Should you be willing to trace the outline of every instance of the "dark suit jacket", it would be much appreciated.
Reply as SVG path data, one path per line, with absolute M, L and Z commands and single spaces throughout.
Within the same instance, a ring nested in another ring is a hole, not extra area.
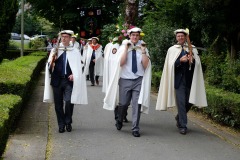
M 55 62 L 55 64 L 53 72 L 52 71 L 52 74 L 50 70 L 51 76 L 51 82 L 50 84 L 55 87 L 58 87 L 60 83 L 61 78 L 62 80 L 62 76 L 63 60 L 63 56 L 61 55 Z M 67 60 L 66 70 L 66 74 L 67 72 L 66 77 L 67 77 L 72 74 L 72 72 L 68 61 Z M 71 81 L 69 81 L 69 83 L 72 87 L 73 86 L 73 82 Z
M 194 70 L 195 65 L 195 61 L 193 62 L 191 66 L 191 70 L 189 70 L 189 62 L 183 63 L 180 62 L 180 58 L 183 56 L 181 53 L 175 62 L 175 74 L 174 85 L 175 89 L 178 89 L 181 81 L 184 77 L 186 81 L 186 86 L 189 88 L 191 88 L 192 81 Z M 187 52 L 186 53 L 187 55 Z

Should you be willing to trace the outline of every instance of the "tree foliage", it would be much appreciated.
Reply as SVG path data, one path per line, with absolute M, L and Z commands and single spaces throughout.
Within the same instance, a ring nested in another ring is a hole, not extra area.
M 53 28 L 53 24 L 49 22 L 49 21 L 44 18 L 38 17 L 37 15 L 31 14 L 29 10 L 25 12 L 24 13 L 24 33 L 30 36 L 37 34 L 39 34 L 40 35 L 42 31 L 42 34 L 48 34 L 48 35 L 52 32 L 54 32 Z M 12 32 L 20 33 L 21 31 L 21 14 L 16 17 L 16 21 L 14 26 Z
M 15 21 L 15 17 L 18 10 L 18 1 L 16 0 L 10 0 L 12 1 L 6 0 L 1 0 L 0 3 L 0 61 L 1 63 L 3 59 L 3 55 L 4 53 L 5 55 L 8 44 L 8 41 L 10 37 L 10 33 L 14 25 Z
M 56 27 L 60 29 L 63 28 L 70 28 L 75 31 L 78 30 L 79 24 L 83 22 L 80 21 L 80 14 L 79 9 L 83 8 L 100 7 L 102 8 L 102 21 L 106 24 L 113 23 L 115 22 L 117 17 L 118 17 L 119 11 L 118 12 L 119 5 L 125 0 L 50 0 L 52 1 L 46 0 L 37 1 L 35 0 L 28 0 L 26 1 L 30 2 L 33 8 L 33 13 L 43 17 L 50 21 L 51 22 L 53 22 Z
M 210 83 L 231 91 L 238 91 L 237 87 L 240 87 L 240 81 L 239 77 L 240 73 L 239 67 L 240 51 L 240 16 L 239 12 L 240 4 L 240 0 L 142 0 L 144 4 L 143 28 L 146 35 L 147 42 L 150 49 L 154 64 L 157 64 L 157 68 L 161 68 L 163 65 L 162 59 L 171 45 L 175 38 L 173 31 L 179 28 L 190 28 L 190 37 L 193 44 L 198 47 L 208 48 L 207 52 L 202 53 L 203 55 L 203 66 L 206 73 L 207 79 Z M 224 74 L 228 76 L 222 76 L 221 74 Z M 155 31 L 155 34 L 151 33 Z

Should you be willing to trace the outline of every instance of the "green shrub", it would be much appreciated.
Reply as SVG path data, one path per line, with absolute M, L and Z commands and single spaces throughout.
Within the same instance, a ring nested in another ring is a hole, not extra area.
M 154 91 L 158 91 L 160 83 L 162 72 L 160 71 L 156 72 L 158 71 L 154 72 L 153 70 L 152 75 L 152 85 L 151 83 L 153 90 Z
M 19 95 L 22 97 L 26 97 L 23 95 L 27 94 L 27 92 L 31 78 L 36 77 L 36 73 L 37 75 L 42 69 L 45 63 L 46 57 L 40 56 L 24 56 L 12 61 L 7 62 L 0 65 L 0 94 L 6 94 L 6 93 Z
M 35 49 L 39 49 L 43 51 L 44 50 L 46 50 L 46 46 L 44 42 L 45 40 L 40 38 L 36 38 L 36 39 L 30 41 L 30 48 Z
M 18 48 L 18 50 L 7 50 L 7 52 L 8 53 L 4 54 L 4 58 L 7 59 L 8 59 L 12 60 L 17 58 L 21 56 L 21 52 Z M 29 50 L 24 50 L 24 51 L 23 55 L 26 56 L 33 52 L 35 52 L 39 50 L 27 49 Z
M 0 154 L 1 156 L 3 152 L 10 132 L 14 123 L 14 121 L 18 116 L 21 110 L 21 108 L 22 100 L 20 96 L 14 95 L 0 95 Z
M 205 114 L 206 114 L 212 119 L 222 124 L 224 124 L 235 128 L 240 129 L 240 95 L 232 92 L 224 91 L 223 89 L 219 89 L 212 86 L 207 86 L 206 89 L 208 105 L 209 106 L 202 109 L 197 109 L 195 110 L 201 111 Z

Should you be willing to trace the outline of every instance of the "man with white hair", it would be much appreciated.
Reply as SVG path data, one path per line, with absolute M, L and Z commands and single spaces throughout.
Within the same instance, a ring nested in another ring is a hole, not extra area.
M 198 55 L 197 49 L 193 46 L 186 43 L 188 34 L 190 34 L 184 29 L 179 29 L 173 32 L 176 36 L 177 44 L 169 48 L 166 57 L 164 67 L 161 78 L 156 107 L 156 110 L 165 110 L 169 107 L 177 106 L 178 112 L 175 118 L 177 122 L 177 126 L 180 134 L 187 134 L 187 113 L 190 109 L 192 105 L 203 107 L 207 106 L 206 96 L 204 83 L 203 76 L 200 59 Z M 192 54 L 188 54 L 191 52 L 192 50 Z
M 59 43 L 58 48 L 53 48 L 51 52 L 46 66 L 45 75 L 44 102 L 54 102 L 58 125 L 59 127 L 59 133 L 65 132 L 65 127 L 68 132 L 72 132 L 72 118 L 74 105 L 87 104 L 87 99 L 86 80 L 84 75 L 83 77 L 82 68 L 84 64 L 80 63 L 81 59 L 81 55 L 78 49 L 75 48 L 70 45 L 71 36 L 73 35 L 73 31 L 69 30 L 64 30 L 59 33 L 61 40 L 61 47 Z

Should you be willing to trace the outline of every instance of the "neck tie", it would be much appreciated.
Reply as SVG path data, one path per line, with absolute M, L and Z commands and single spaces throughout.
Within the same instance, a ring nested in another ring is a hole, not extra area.
M 62 64 L 63 62 L 62 69 L 62 76 L 65 76 L 66 70 L 66 52 L 65 50 L 62 54 Z
M 136 54 L 136 50 L 134 50 L 136 49 L 132 50 L 132 72 L 135 74 L 137 71 L 137 63 Z
M 95 50 L 93 50 L 91 58 L 91 60 L 95 59 Z
M 184 49 L 182 45 L 181 57 L 185 55 L 186 54 Z

